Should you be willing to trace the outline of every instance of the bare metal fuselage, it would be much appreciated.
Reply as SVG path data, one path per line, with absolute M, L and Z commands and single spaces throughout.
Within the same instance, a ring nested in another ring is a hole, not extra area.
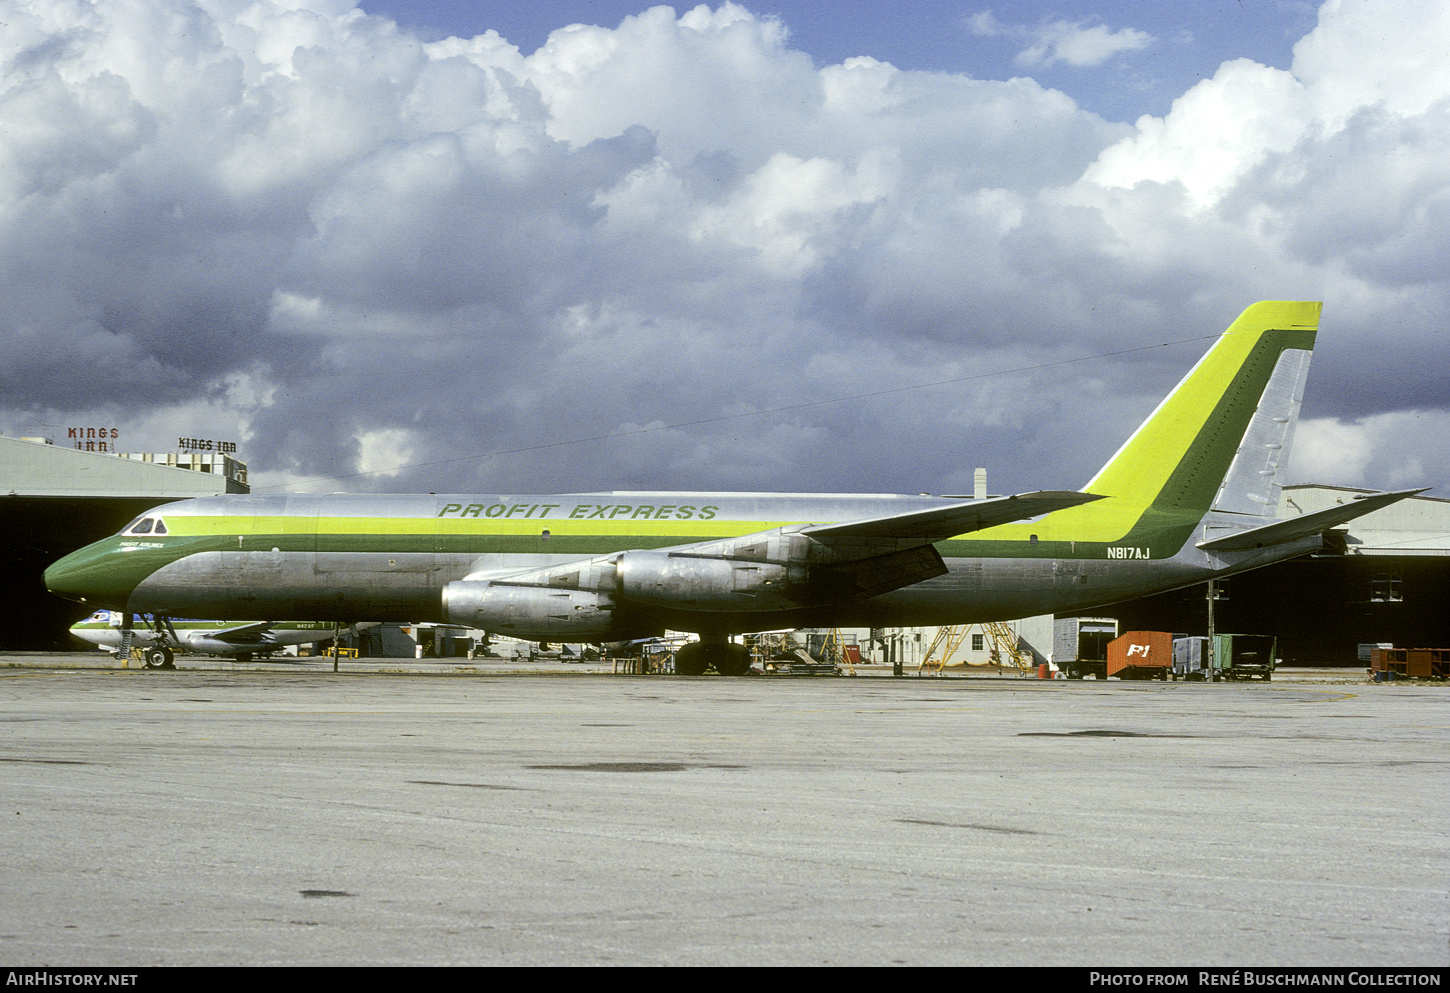
M 540 497 L 380 496 L 223 497 L 188 501 L 159 509 L 171 527 L 171 537 L 134 551 L 153 560 L 154 569 L 139 568 L 127 607 L 134 611 L 186 616 L 255 617 L 317 616 L 356 620 L 442 621 L 442 588 L 457 579 L 490 579 L 619 550 L 744 535 L 782 524 L 861 520 L 961 502 L 927 497 L 645 493 Z M 1225 556 L 1206 555 L 1192 545 L 1206 522 L 1200 519 L 1149 545 L 1117 545 L 1033 535 L 1029 541 L 995 541 L 990 533 L 938 543 L 947 573 L 882 595 L 828 606 L 770 611 L 701 612 L 660 606 L 637 610 L 628 622 L 641 635 L 664 629 L 737 632 L 792 626 L 889 626 L 955 624 L 1080 610 L 1157 591 L 1178 588 L 1311 550 L 1318 542 Z

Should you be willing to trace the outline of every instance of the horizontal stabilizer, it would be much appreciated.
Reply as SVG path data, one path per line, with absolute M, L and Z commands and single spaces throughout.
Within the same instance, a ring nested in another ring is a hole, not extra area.
M 1420 488 L 1358 496 L 1350 503 L 1280 521 L 1275 523 L 1210 539 L 1197 543 L 1198 548 L 1207 551 L 1246 550 L 1269 546 L 1316 534 L 1425 491 Z
M 871 539 L 916 540 L 930 543 L 1015 521 L 1030 519 L 1058 510 L 1099 500 L 1103 497 L 1072 491 L 1038 491 L 1029 493 L 968 502 L 930 510 L 845 523 L 810 526 L 800 532 L 813 539 L 829 543 L 841 539 Z

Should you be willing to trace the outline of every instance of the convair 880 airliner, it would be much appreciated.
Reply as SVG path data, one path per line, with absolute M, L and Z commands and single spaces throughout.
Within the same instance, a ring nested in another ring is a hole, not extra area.
M 1261 302 L 1248 308 L 1082 491 L 1041 491 L 988 499 L 919 496 L 671 492 L 449 495 L 216 496 L 167 504 L 51 566 L 44 577 L 50 591 L 100 607 L 165 616 L 292 617 L 450 622 L 529 640 L 597 642 L 645 638 L 668 629 L 698 633 L 701 641 L 676 656 L 677 672 L 741 674 L 749 661 L 730 635 L 791 627 L 946 625 L 1073 611 L 1223 577 L 1317 550 L 1325 530 L 1419 491 L 1377 494 L 1331 510 L 1277 521 L 1280 479 L 1289 451 L 1320 312 L 1318 302 Z

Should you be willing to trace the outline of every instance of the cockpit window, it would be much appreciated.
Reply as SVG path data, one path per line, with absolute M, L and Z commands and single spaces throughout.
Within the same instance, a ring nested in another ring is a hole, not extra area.
M 120 532 L 124 535 L 145 535 L 154 534 L 163 535 L 168 533 L 163 520 L 157 517 L 145 516 L 134 521 Z

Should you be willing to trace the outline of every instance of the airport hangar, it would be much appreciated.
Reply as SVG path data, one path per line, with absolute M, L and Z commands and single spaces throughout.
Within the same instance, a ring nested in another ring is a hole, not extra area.
M 87 608 L 52 595 L 44 588 L 43 570 L 64 554 L 114 533 L 148 509 L 173 500 L 210 495 L 249 492 L 245 465 L 225 453 L 197 452 L 192 454 L 120 455 L 106 451 L 112 440 L 81 439 L 81 448 L 52 444 L 47 439 L 0 437 L 0 487 L 5 509 L 0 521 L 6 555 L 0 616 L 0 647 L 16 650 L 73 650 L 80 646 L 69 637 L 68 628 L 90 612 Z M 103 429 L 76 429 L 95 433 Z
M 1450 647 L 1450 500 L 1418 496 L 1364 516 L 1336 533 L 1335 547 L 1323 554 L 1293 560 L 1220 582 L 1214 609 L 1216 630 L 1276 635 L 1285 665 L 1361 665 L 1357 646 L 1376 643 L 1405 647 Z M 148 509 L 175 499 L 249 491 L 246 466 L 226 453 L 124 455 L 52 444 L 45 439 L 0 437 L 0 489 L 7 503 L 2 526 L 7 550 L 0 649 L 42 651 L 75 649 L 67 631 L 86 609 L 47 593 L 41 576 L 48 565 L 69 552 L 115 532 Z M 1204 633 L 1207 621 L 1206 586 L 1200 585 L 1095 609 L 1093 615 L 1118 618 L 1118 630 L 1153 630 L 1187 634 Z M 1283 488 L 1279 516 L 1290 517 L 1349 501 L 1364 490 L 1314 484 Z M 353 618 L 407 623 L 408 618 Z
M 1283 663 L 1293 665 L 1368 665 L 1367 656 L 1357 651 L 1360 645 L 1380 644 L 1403 648 L 1450 648 L 1450 500 L 1419 495 L 1364 516 L 1329 534 L 1331 547 L 1321 554 L 1297 558 L 1219 582 L 1213 610 L 1217 631 L 1277 635 Z M 1119 618 L 1119 631 L 1149 630 L 1204 634 L 1207 620 L 1207 586 L 1201 585 L 1113 605 L 1101 613 Z M 1277 515 L 1281 519 L 1325 509 L 1377 491 L 1319 484 L 1284 486 Z

